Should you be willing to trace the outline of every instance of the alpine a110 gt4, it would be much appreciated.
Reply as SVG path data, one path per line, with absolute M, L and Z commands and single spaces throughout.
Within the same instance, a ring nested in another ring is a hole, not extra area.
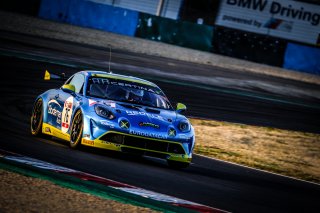
M 31 118 L 31 134 L 36 135 L 47 134 L 68 141 L 72 148 L 82 145 L 135 154 L 142 156 L 150 156 L 167 160 L 169 166 L 177 168 L 187 167 L 191 163 L 195 140 L 194 129 L 187 118 L 182 113 L 187 109 L 184 104 L 178 103 L 174 109 L 165 94 L 156 84 L 139 78 L 100 71 L 80 71 L 71 76 L 60 88 L 48 90 L 37 97 L 33 106 Z

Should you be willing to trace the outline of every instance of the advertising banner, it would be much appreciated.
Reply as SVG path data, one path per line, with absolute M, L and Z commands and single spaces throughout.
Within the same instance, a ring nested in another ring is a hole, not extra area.
M 269 35 L 294 41 L 316 45 L 320 45 L 320 6 L 311 4 L 288 0 L 221 0 L 221 3 L 216 21 L 216 25 L 252 32 Z

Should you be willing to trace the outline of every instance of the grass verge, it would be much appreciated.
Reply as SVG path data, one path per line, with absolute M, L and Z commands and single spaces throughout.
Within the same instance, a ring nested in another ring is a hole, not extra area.
M 261 127 L 210 120 L 190 119 L 191 122 L 195 129 L 196 139 L 196 144 L 194 153 L 203 155 L 260 169 L 297 178 L 317 183 L 320 183 L 320 134 L 316 134 L 265 127 Z

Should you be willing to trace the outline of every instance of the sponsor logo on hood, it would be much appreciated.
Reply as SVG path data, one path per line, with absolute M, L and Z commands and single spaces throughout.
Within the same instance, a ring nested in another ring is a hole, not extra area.
M 130 111 L 126 110 L 126 113 L 131 116 L 140 116 L 138 115 L 142 116 L 146 116 L 152 118 L 158 119 L 160 120 L 164 120 L 164 118 L 162 116 L 154 114 L 144 112 L 138 111 Z
M 103 101 L 103 105 L 104 104 L 107 106 L 114 108 L 116 108 L 116 103 L 112 101 Z
M 160 126 L 156 124 L 148 122 L 141 122 L 140 121 L 139 126 L 144 127 L 150 127 L 158 129 L 160 128 Z

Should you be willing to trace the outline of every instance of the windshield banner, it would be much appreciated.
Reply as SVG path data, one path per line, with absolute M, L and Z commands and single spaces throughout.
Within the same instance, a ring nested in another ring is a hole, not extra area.
M 131 83 L 133 82 L 122 82 L 117 80 L 104 78 L 92 78 L 92 84 L 93 84 L 112 85 L 126 87 L 139 90 L 144 90 L 150 92 L 159 94 L 160 92 L 153 87 L 150 87 L 146 85 L 136 84 Z

